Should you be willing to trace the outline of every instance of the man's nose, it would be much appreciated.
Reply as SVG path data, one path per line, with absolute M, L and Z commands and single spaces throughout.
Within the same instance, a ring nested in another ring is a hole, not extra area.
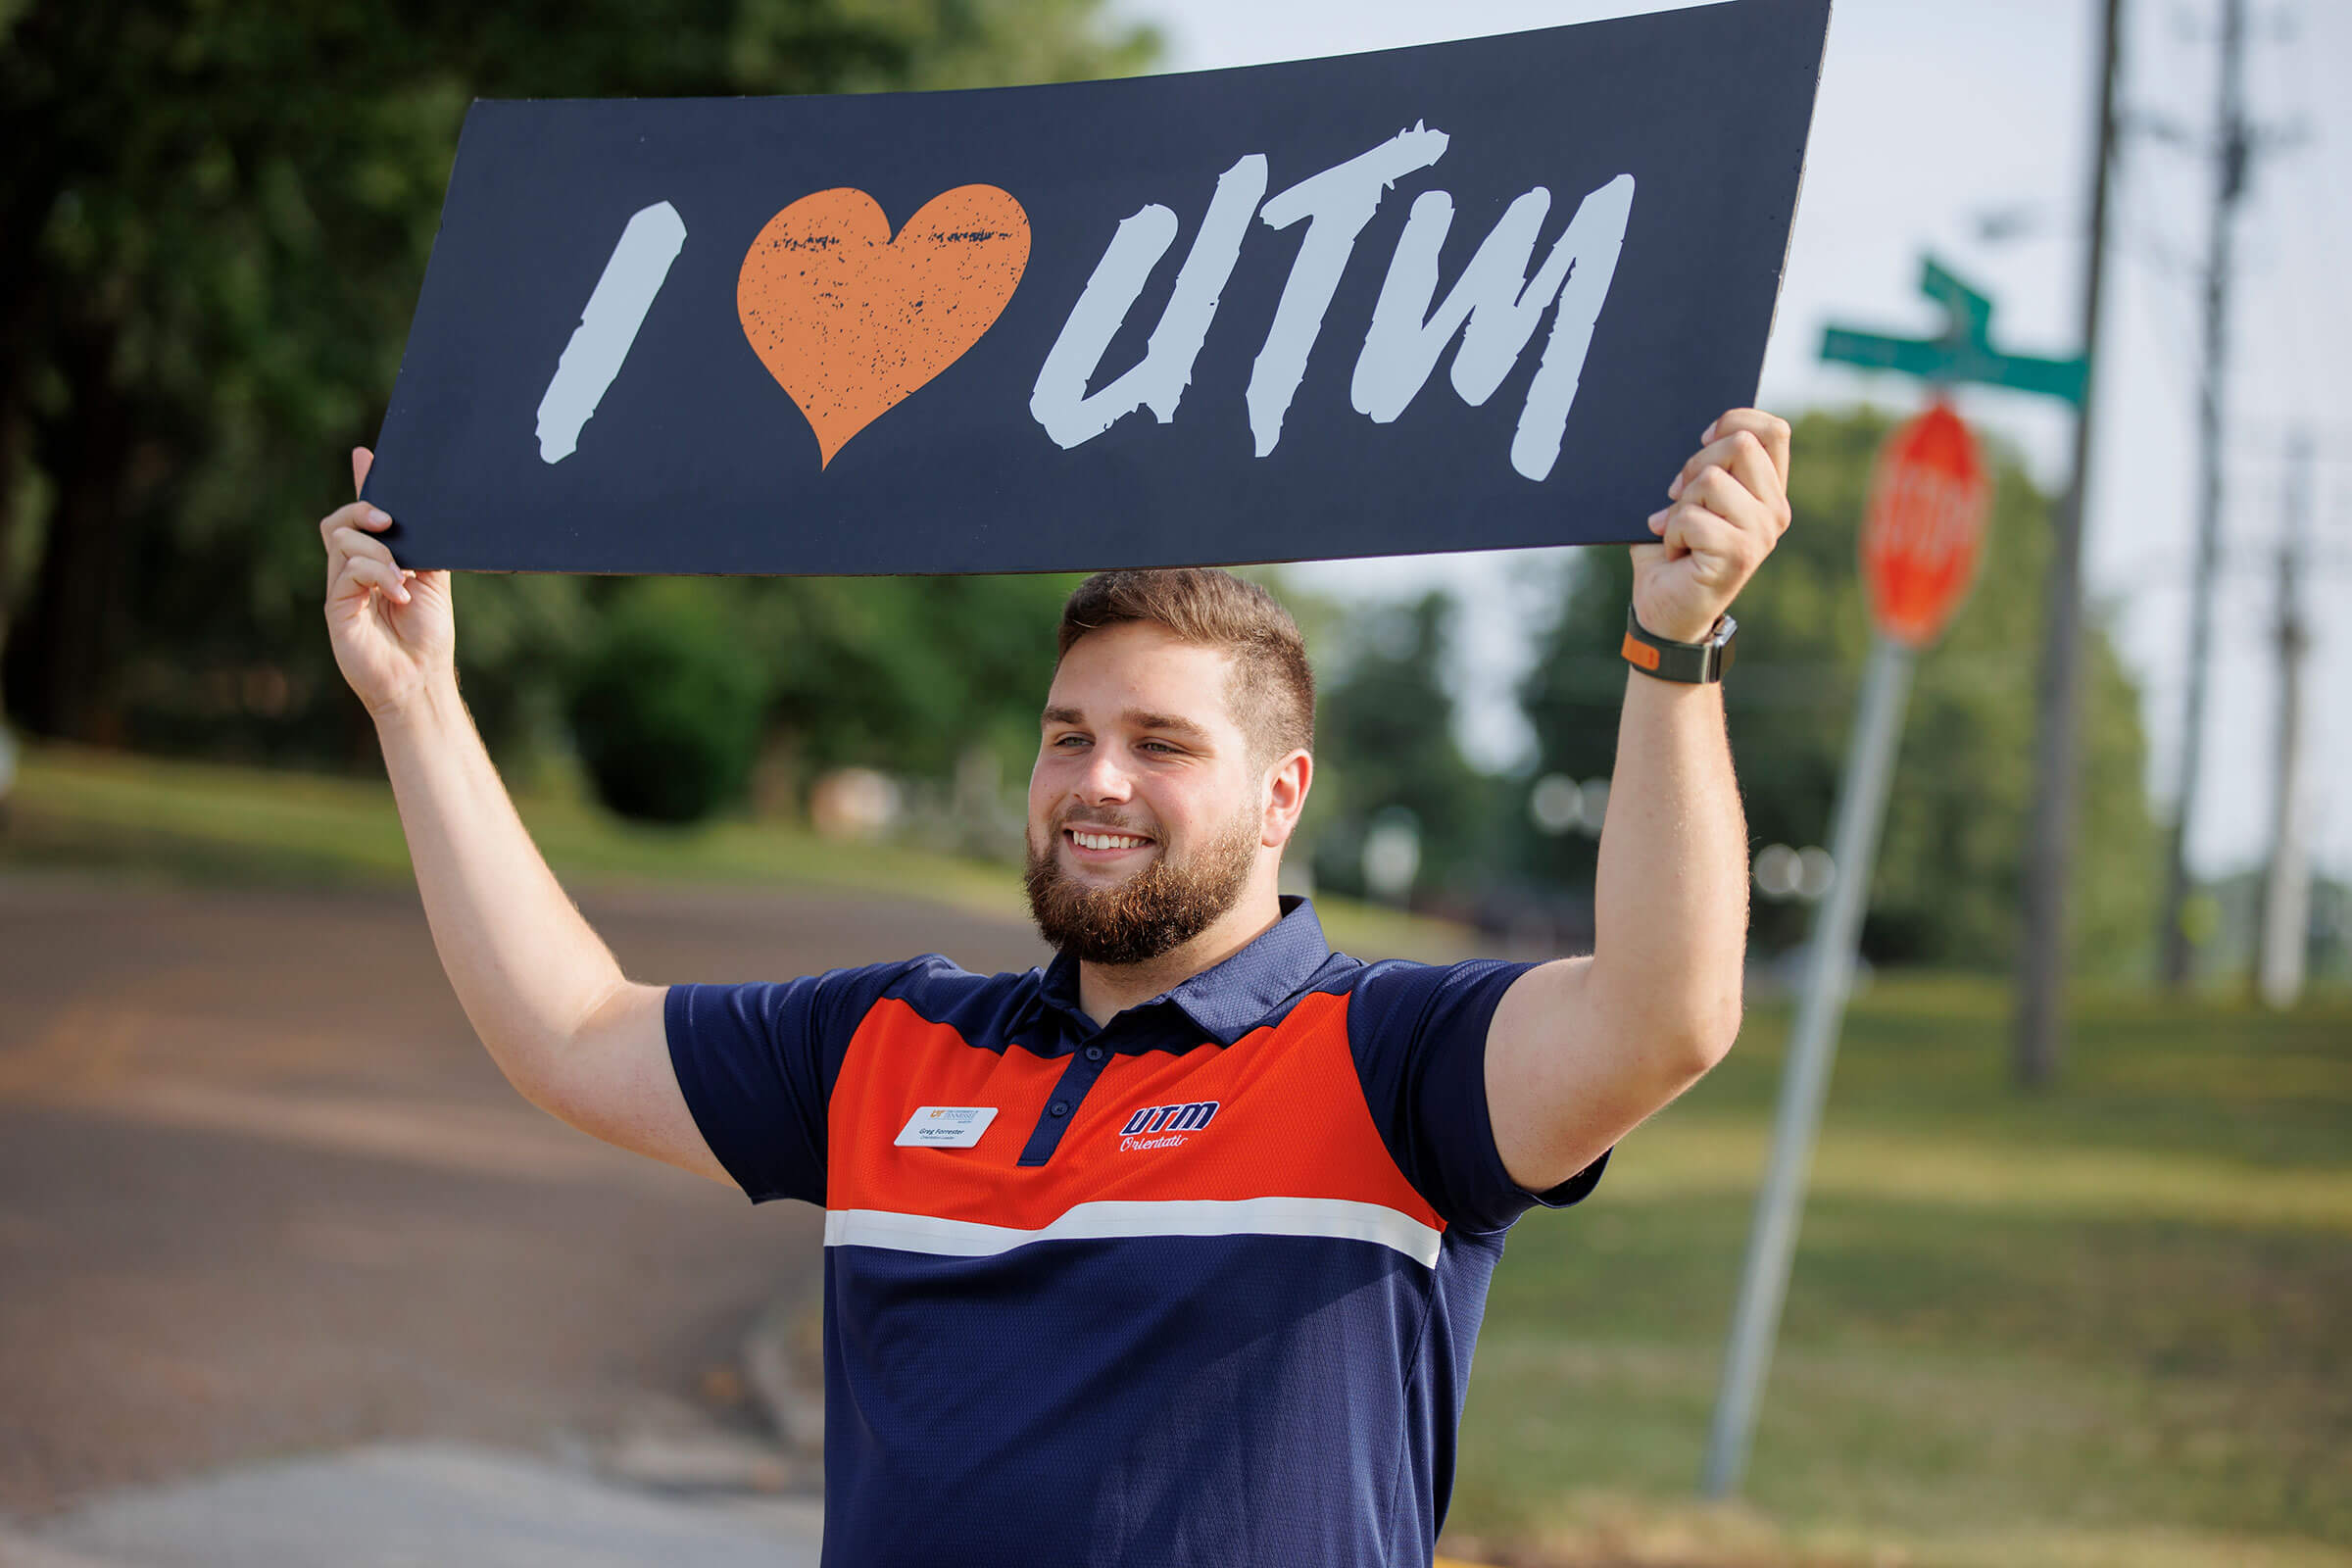
M 1091 753 L 1083 769 L 1073 784 L 1073 793 L 1081 800 L 1090 803 L 1123 802 L 1132 796 L 1132 778 L 1113 750 L 1098 747 Z

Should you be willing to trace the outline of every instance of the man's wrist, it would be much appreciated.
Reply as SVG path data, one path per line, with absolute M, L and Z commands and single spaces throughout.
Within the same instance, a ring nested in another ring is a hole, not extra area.
M 1629 606 L 1626 630 L 1620 649 L 1621 656 L 1638 670 L 1659 681 L 1691 684 L 1718 684 L 1732 662 L 1737 624 L 1727 612 L 1718 614 L 1702 635 L 1689 639 L 1663 637 L 1649 628 L 1635 608 Z
M 466 710 L 458 690 L 454 669 L 423 678 L 416 686 L 395 697 L 366 705 L 380 736 L 403 730 L 415 731 L 437 727 L 453 718 L 465 718 Z
M 1705 642 L 1724 618 L 1724 612 L 1718 612 L 1695 624 L 1669 621 L 1661 623 L 1644 614 L 1639 605 L 1630 607 L 1630 615 L 1642 631 L 1659 640 L 1693 645 Z

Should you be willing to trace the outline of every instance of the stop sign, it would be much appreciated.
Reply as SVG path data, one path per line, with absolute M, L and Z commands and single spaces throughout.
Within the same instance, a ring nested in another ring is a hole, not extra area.
M 1967 593 L 1975 577 L 1990 492 L 1989 482 L 1970 429 L 1947 405 L 1939 401 L 1890 435 L 1878 457 L 1860 538 L 1861 564 L 1875 620 L 1882 634 L 1916 649 L 1934 642 Z

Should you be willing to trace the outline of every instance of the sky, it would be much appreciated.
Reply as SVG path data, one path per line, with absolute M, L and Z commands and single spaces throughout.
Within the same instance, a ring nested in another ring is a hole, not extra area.
M 1917 408 L 1919 390 L 1902 378 L 1824 364 L 1814 357 L 1826 321 L 1921 336 L 1940 326 L 1938 310 L 1915 292 L 1921 253 L 1931 251 L 1996 300 L 1992 340 L 2007 351 L 2064 357 L 2077 350 L 2093 98 L 2097 0 L 1837 0 L 1786 276 L 1758 403 L 1790 416 L 1810 408 Z M 2352 65 L 2352 8 L 2332 0 L 2254 0 L 2244 73 L 2250 118 L 2283 134 L 2259 158 L 2234 229 L 2238 263 L 2227 389 L 2224 537 L 2200 799 L 2188 838 L 2191 865 L 2209 875 L 2258 863 L 2271 845 L 2278 732 L 2277 576 L 2291 431 L 2305 429 L 2315 450 L 2300 582 L 2307 624 L 2303 779 L 2317 865 L 2342 878 L 2352 867 L 2352 618 L 2333 613 L 2352 584 L 2352 414 L 2322 396 L 2326 368 L 2352 363 L 2352 295 L 2328 264 L 2352 265 L 2352 96 L 2322 91 Z M 2115 185 L 2085 550 L 2088 587 L 2143 690 L 2152 798 L 2169 817 L 2178 769 L 2194 549 L 2202 278 L 2213 176 L 2198 142 L 2216 122 L 2220 0 L 2127 0 L 2120 103 L 2138 126 L 2124 143 Z M 1210 69 L 1440 41 L 1680 7 L 1548 0 L 1114 0 L 1118 12 L 1162 29 L 1167 70 Z M 1289 568 L 1304 586 L 1353 599 L 1402 599 L 1443 581 L 1473 602 L 1457 669 L 1466 749 L 1490 767 L 1524 760 L 1530 740 L 1508 695 L 1531 653 L 1525 631 L 1544 606 L 1536 552 L 1316 564 Z M 1961 413 L 2023 452 L 2037 481 L 2055 490 L 2067 466 L 2072 422 L 2054 404 L 1993 389 L 1962 393 Z

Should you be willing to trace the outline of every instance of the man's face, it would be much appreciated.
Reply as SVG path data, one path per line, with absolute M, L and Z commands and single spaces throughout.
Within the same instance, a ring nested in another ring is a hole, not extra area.
M 1090 962 L 1119 964 L 1149 961 L 1190 941 L 1240 902 L 1265 841 L 1265 783 L 1228 705 L 1229 655 L 1179 641 L 1156 623 L 1127 622 L 1086 635 L 1064 657 L 1049 694 L 1029 795 L 1027 886 L 1033 913 L 1047 941 Z

